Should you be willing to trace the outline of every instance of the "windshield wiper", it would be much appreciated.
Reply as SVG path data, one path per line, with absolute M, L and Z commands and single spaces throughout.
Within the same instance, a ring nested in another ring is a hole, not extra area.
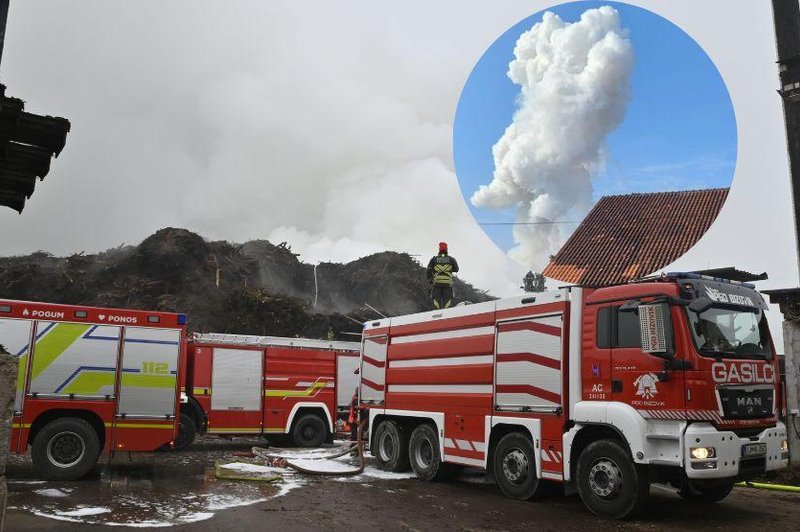
M 740 355 L 735 351 L 729 350 L 713 349 L 705 347 L 698 348 L 698 353 L 714 356 L 720 356 L 725 355 L 737 357 Z

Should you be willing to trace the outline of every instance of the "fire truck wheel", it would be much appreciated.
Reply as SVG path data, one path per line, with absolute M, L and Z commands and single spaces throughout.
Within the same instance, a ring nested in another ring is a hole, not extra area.
M 194 422 L 189 415 L 181 413 L 179 419 L 179 431 L 173 447 L 174 450 L 183 450 L 193 443 L 196 435 L 196 427 Z
M 451 466 L 442 462 L 440 454 L 439 440 L 435 430 L 431 425 L 423 424 L 415 428 L 411 434 L 409 444 L 409 459 L 411 467 L 418 478 L 424 481 L 434 481 L 445 480 L 452 477 L 457 468 Z
M 618 519 L 634 516 L 645 506 L 649 492 L 649 482 L 646 469 L 636 466 L 628 452 L 617 441 L 607 440 L 599 440 L 588 445 L 579 456 L 577 466 L 577 486 L 580 496 L 587 508 L 596 515 Z
M 318 447 L 323 444 L 327 436 L 326 426 L 324 421 L 318 415 L 312 414 L 306 414 L 297 420 L 292 430 L 292 437 L 296 445 L 300 447 Z
M 529 500 L 534 498 L 539 494 L 542 484 L 536 474 L 535 451 L 530 437 L 518 432 L 514 432 L 506 435 L 500 440 L 494 452 L 493 459 L 493 465 L 496 482 L 503 493 L 508 497 L 520 500 Z
M 52 421 L 40 429 L 33 442 L 31 455 L 34 467 L 41 477 L 48 480 L 75 480 L 83 477 L 93 469 L 97 461 L 100 451 L 99 437 L 93 427 L 85 420 L 78 418 L 63 418 Z
M 409 466 L 408 437 L 406 431 L 393 421 L 388 420 L 380 422 L 372 436 L 371 441 L 371 453 L 376 459 L 380 468 L 384 470 L 395 472 L 400 472 L 407 471 Z
M 720 501 L 728 496 L 734 487 L 734 483 L 730 481 L 723 481 L 709 482 L 689 482 L 678 492 L 681 497 L 690 501 L 704 503 L 712 503 Z

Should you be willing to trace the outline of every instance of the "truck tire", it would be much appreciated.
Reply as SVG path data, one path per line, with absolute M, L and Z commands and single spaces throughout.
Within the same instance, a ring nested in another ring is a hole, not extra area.
M 598 516 L 620 519 L 634 516 L 643 509 L 649 494 L 649 480 L 646 469 L 636 465 L 627 450 L 618 442 L 611 440 L 599 440 L 588 445 L 579 456 L 577 466 L 577 488 L 581 498 L 588 509 Z
M 291 434 L 292 438 L 297 446 L 302 447 L 319 447 L 323 444 L 327 437 L 327 428 L 325 423 L 317 414 L 306 414 L 299 418 L 294 424 Z
M 460 472 L 460 468 L 444 463 L 441 458 L 439 440 L 435 428 L 428 424 L 423 424 L 416 427 L 410 435 L 408 454 L 411 468 L 419 479 L 425 481 L 437 481 L 451 479 Z
M 380 468 L 387 471 L 398 472 L 403 472 L 409 469 L 408 435 L 402 427 L 393 421 L 387 420 L 379 423 L 372 435 L 370 446 L 371 453 L 376 459 Z
M 41 477 L 47 480 L 77 480 L 88 474 L 96 465 L 100 452 L 100 446 L 98 434 L 95 430 L 86 420 L 79 418 L 61 418 L 50 422 L 40 429 L 33 441 L 31 454 L 34 468 Z
M 182 412 L 179 417 L 179 429 L 177 437 L 174 444 L 173 449 L 178 451 L 188 448 L 193 442 L 196 435 L 197 429 L 193 419 L 188 415 Z
M 677 492 L 681 497 L 692 502 L 707 503 L 714 503 L 722 500 L 728 496 L 734 487 L 734 481 L 707 481 L 705 482 L 689 481 Z
M 493 469 L 496 482 L 503 494 L 510 498 L 521 500 L 530 500 L 536 497 L 541 491 L 543 484 L 536 475 L 535 450 L 531 438 L 523 433 L 513 432 L 504 436 L 498 443 L 493 455 Z

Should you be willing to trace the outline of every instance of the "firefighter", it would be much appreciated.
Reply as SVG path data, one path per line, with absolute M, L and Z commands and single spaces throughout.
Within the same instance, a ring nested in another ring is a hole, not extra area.
M 358 422 L 357 408 L 358 404 L 358 396 L 357 389 L 350 401 L 350 408 L 348 420 L 348 423 L 350 427 L 351 439 L 352 442 L 357 442 Z
M 453 297 L 453 274 L 459 271 L 458 264 L 454 257 L 448 255 L 448 247 L 446 242 L 439 242 L 439 253 L 430 259 L 427 269 L 427 278 L 431 288 L 431 295 L 434 309 L 448 308 L 452 305 Z

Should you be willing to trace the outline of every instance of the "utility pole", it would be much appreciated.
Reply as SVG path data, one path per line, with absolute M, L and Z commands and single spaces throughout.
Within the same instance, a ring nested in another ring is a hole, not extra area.
M 772 0 L 780 83 L 778 93 L 782 99 L 785 121 L 790 172 L 794 221 L 795 250 L 800 257 L 800 6 L 797 0 Z M 771 303 L 779 304 L 784 318 L 783 326 L 786 382 L 787 412 L 786 422 L 792 462 L 800 462 L 800 374 L 800 288 L 785 289 L 764 291 L 770 296 Z

